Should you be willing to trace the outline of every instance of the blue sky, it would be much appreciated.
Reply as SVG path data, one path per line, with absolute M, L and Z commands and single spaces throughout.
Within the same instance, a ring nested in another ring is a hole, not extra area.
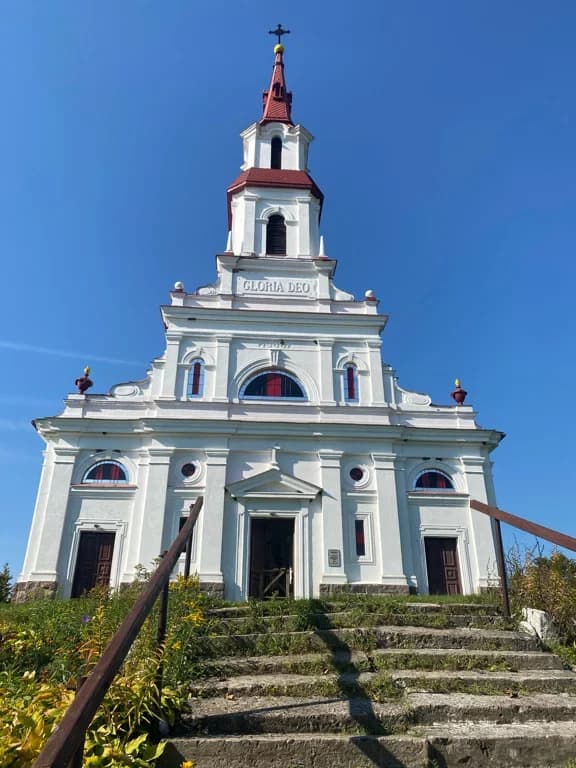
M 6 0 L 0 8 L 0 91 L 2 95 L 0 201 L 1 210 L 0 395 L 0 564 L 7 560 L 15 576 L 21 567 L 42 459 L 42 443 L 30 425 L 31 418 L 55 414 L 85 364 L 92 365 L 95 392 L 105 392 L 115 382 L 142 377 L 151 359 L 163 351 L 163 334 L 158 310 L 176 279 L 193 288 L 214 278 L 214 256 L 226 243 L 225 187 L 236 177 L 242 159 L 239 132 L 259 116 L 261 91 L 269 84 L 273 40 L 266 32 L 280 21 L 293 32 L 286 40 L 286 75 L 294 97 L 294 117 L 317 136 L 309 158 L 312 174 L 326 195 L 322 226 L 328 256 L 339 260 L 337 284 L 359 296 L 373 288 L 391 319 L 384 336 L 384 359 L 396 367 L 402 386 L 431 394 L 435 402 L 448 403 L 454 377 L 460 376 L 482 425 L 503 430 L 508 436 L 494 455 L 497 497 L 503 508 L 574 535 L 574 505 L 568 492 L 575 421 L 572 411 L 576 205 L 575 3 L 571 2 L 425 0 L 292 3 L 283 8 L 253 1 L 133 0 Z

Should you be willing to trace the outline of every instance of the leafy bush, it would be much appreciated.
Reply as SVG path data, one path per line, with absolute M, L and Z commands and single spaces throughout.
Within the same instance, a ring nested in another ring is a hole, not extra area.
M 547 611 L 551 617 L 565 643 L 574 643 L 576 639 L 576 561 L 557 551 L 548 556 L 543 555 L 541 547 L 538 545 L 521 553 L 517 546 L 508 555 L 508 567 L 510 582 L 510 592 L 514 609 L 519 612 L 521 608 L 528 607 Z
M 78 679 L 88 676 L 108 642 L 132 606 L 142 584 L 136 583 L 125 591 L 111 594 L 106 590 L 96 590 L 85 598 L 68 601 L 41 600 L 19 605 L 0 606 L 0 699 L 4 705 L 0 711 L 0 765 L 4 768 L 27 768 L 32 765 L 42 747 L 74 697 Z M 84 765 L 93 768 L 117 768 L 128 765 L 144 768 L 153 764 L 163 751 L 164 743 L 156 743 L 152 735 L 157 721 L 173 723 L 186 698 L 186 685 L 193 671 L 193 656 L 190 652 L 198 638 L 210 630 L 203 611 L 206 599 L 200 594 L 197 581 L 180 579 L 170 586 L 169 619 L 166 642 L 160 650 L 156 649 L 157 608 L 145 623 L 122 668 L 108 692 L 86 736 Z M 156 682 L 162 667 L 164 684 L 160 693 Z

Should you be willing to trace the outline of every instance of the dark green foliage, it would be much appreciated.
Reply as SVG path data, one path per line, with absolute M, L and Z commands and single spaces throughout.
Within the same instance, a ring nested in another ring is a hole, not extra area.
M 3 568 L 0 572 L 0 603 L 6 603 L 10 601 L 12 590 L 12 579 L 8 564 L 6 563 Z

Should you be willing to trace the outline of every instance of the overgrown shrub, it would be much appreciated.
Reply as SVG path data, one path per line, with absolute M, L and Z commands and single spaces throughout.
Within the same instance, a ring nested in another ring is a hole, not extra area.
M 98 589 L 85 598 L 68 601 L 41 600 L 26 604 L 0 607 L 0 716 L 0 767 L 5 768 L 29 768 L 74 696 L 78 679 L 89 674 L 110 639 L 132 606 L 142 586 L 138 583 L 118 594 Z M 84 765 L 93 768 L 117 768 L 128 765 L 142 768 L 152 765 L 162 752 L 163 744 L 156 744 L 152 734 L 158 719 L 172 724 L 186 697 L 186 685 L 193 670 L 188 647 L 209 630 L 202 610 L 207 599 L 199 593 L 197 579 L 179 579 L 170 586 L 168 633 L 164 649 L 156 649 L 157 616 L 155 611 L 145 623 L 122 668 L 108 692 L 87 734 Z M 157 685 L 157 674 L 161 664 L 164 668 L 164 684 L 160 695 Z
M 522 553 L 517 545 L 510 552 L 508 558 L 508 568 L 510 583 L 510 590 L 513 606 L 518 613 L 524 607 L 534 608 L 547 611 L 551 617 L 564 643 L 574 643 L 576 639 L 576 561 L 557 551 L 548 556 L 543 555 L 541 545 L 537 544 L 531 549 L 525 549 Z

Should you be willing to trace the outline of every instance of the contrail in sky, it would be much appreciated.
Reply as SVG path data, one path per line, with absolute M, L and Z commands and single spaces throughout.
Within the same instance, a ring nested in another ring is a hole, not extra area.
M 4 340 L 0 340 L 0 348 L 15 351 L 75 359 L 86 362 L 82 364 L 87 365 L 93 362 L 116 364 L 135 365 L 143 365 L 142 361 L 128 360 L 85 353 L 81 353 L 36 346 L 23 343 Z

